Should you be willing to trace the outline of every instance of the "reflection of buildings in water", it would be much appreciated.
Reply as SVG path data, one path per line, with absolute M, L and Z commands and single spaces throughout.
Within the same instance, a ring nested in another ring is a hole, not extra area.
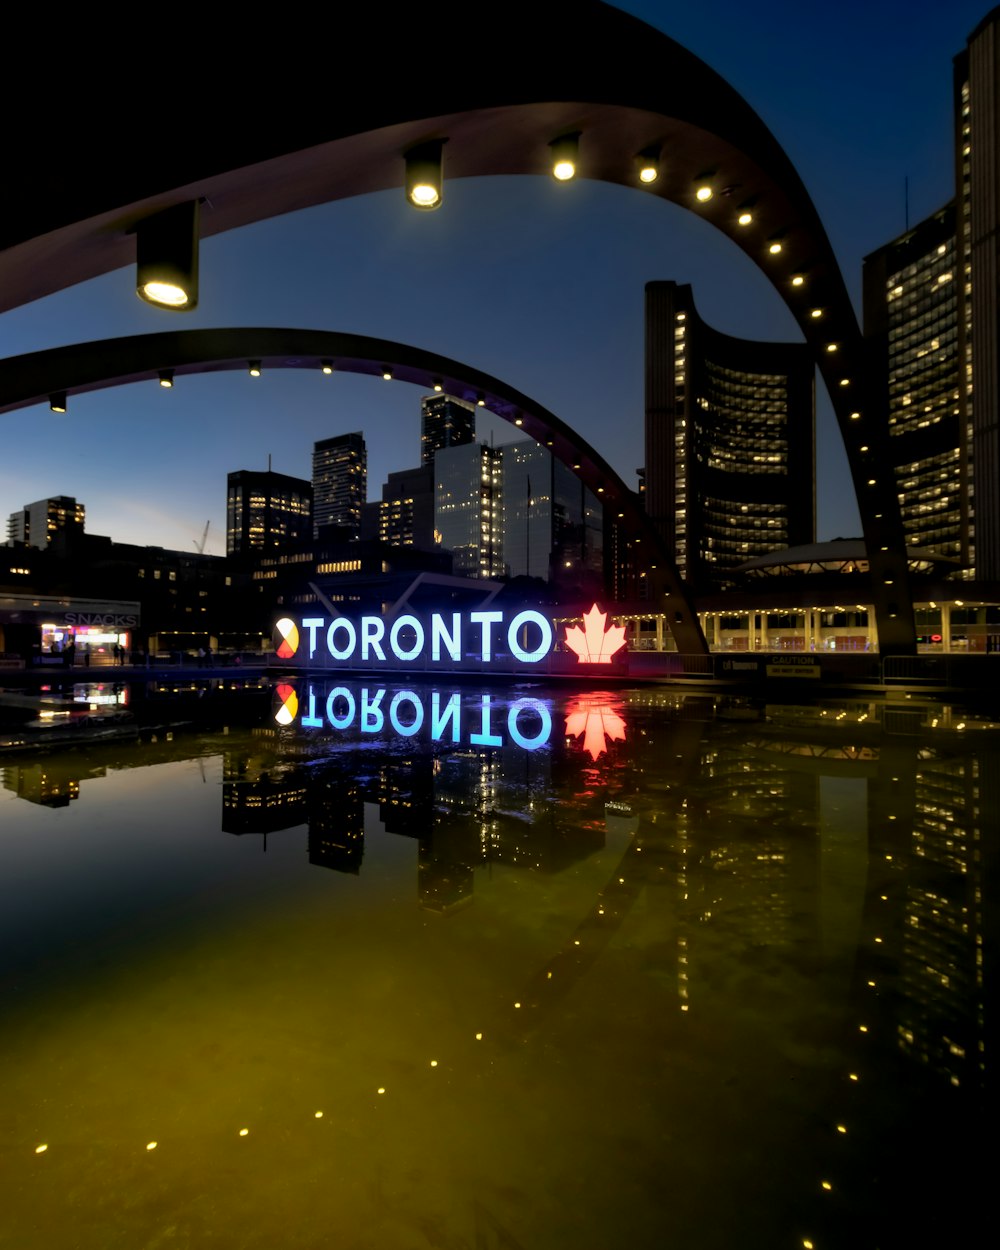
M 695 814 L 687 803 L 678 822 L 683 861 L 691 873 L 694 858 L 696 884 L 688 881 L 686 914 L 699 924 L 724 916 L 738 925 L 740 939 L 751 947 L 775 947 L 817 938 L 801 928 L 807 911 L 795 905 L 795 890 L 816 881 L 819 873 L 817 837 L 819 785 L 817 776 L 788 771 L 781 762 L 764 759 L 742 748 L 708 746 L 703 757 L 701 786 Z
M 880 965 L 890 964 L 899 984 L 891 1023 L 899 1049 L 955 1086 L 982 1083 L 985 1058 L 985 1010 L 983 909 L 982 812 L 991 810 L 980 792 L 988 774 L 998 772 L 995 752 L 983 759 L 933 750 L 913 741 L 909 751 L 893 752 L 892 774 L 883 790 L 886 831 L 888 886 L 872 904 L 871 942 L 879 948 Z
M 545 872 L 559 872 L 604 845 L 604 822 L 590 819 L 589 807 L 603 814 L 604 797 L 558 792 L 553 779 L 553 757 L 550 751 L 528 752 L 510 744 L 495 750 L 460 749 L 438 755 L 420 752 L 381 759 L 373 774 L 360 782 L 363 799 L 377 803 L 385 832 L 418 839 L 418 887 L 421 904 L 439 911 L 450 911 L 474 892 L 474 868 L 483 864 L 504 864 Z
M 421 906 L 426 909 L 446 914 L 471 901 L 474 888 L 474 867 L 462 857 L 468 847 L 468 839 L 463 836 L 464 829 L 439 823 L 435 828 L 433 837 L 420 842 L 418 852 L 418 897 Z
M 80 787 L 77 775 L 80 767 L 78 762 L 55 756 L 41 761 L 7 766 L 0 770 L 3 787 L 24 800 L 52 808 L 65 806 L 79 797 Z
M 376 771 L 367 781 L 364 787 L 366 801 L 377 803 L 381 820 L 386 832 L 420 839 L 427 834 L 433 819 L 434 783 L 434 758 L 428 754 L 415 753 L 405 756 L 393 756 L 380 760 Z
M 355 875 L 359 874 L 364 854 L 364 799 L 360 786 L 352 779 L 321 775 L 309 778 L 307 801 L 308 825 L 308 857 L 311 864 Z
M 307 778 L 303 771 L 282 766 L 274 756 L 248 756 L 227 750 L 223 762 L 223 794 L 222 831 L 236 835 L 273 832 L 305 824 L 307 817 Z

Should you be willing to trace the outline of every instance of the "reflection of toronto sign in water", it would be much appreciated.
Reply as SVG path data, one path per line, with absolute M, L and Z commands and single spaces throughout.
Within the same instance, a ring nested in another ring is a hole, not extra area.
M 389 734 L 411 739 L 421 734 L 432 742 L 501 748 L 511 743 L 530 752 L 549 744 L 553 727 L 553 700 L 524 695 L 508 703 L 489 694 L 473 694 L 454 691 L 393 689 L 383 686 L 325 686 L 306 683 L 300 692 L 292 683 L 282 682 L 275 687 L 274 721 L 281 727 L 365 735 Z M 608 749 L 608 741 L 624 741 L 626 729 L 620 699 L 606 692 L 595 692 L 569 698 L 564 706 L 566 740 L 581 739 L 577 744 L 595 760 Z
M 537 665 L 552 653 L 556 641 L 554 624 L 538 610 L 524 608 L 509 616 L 502 609 L 481 609 L 464 612 L 430 613 L 425 619 L 407 612 L 387 621 L 379 615 L 364 615 L 359 618 L 311 616 L 281 618 L 275 625 L 277 658 L 305 666 L 338 664 L 353 667 L 376 668 L 419 661 L 423 664 L 487 664 L 502 656 L 505 662 L 528 666 Z M 625 644 L 624 628 L 606 625 L 607 617 L 596 605 L 583 617 L 584 627 L 567 626 L 563 641 L 581 663 L 611 663 L 613 657 Z
M 413 737 L 423 732 L 433 741 L 501 748 L 508 740 L 525 750 L 535 750 L 547 744 L 552 733 L 552 716 L 549 701 L 533 697 L 521 697 L 505 707 L 496 703 L 491 695 L 484 694 L 463 700 L 459 692 L 396 690 L 373 686 L 354 689 L 339 685 L 327 690 L 307 683 L 301 695 L 287 682 L 277 685 L 275 721 L 280 725 L 375 735 L 388 731 L 403 737 Z

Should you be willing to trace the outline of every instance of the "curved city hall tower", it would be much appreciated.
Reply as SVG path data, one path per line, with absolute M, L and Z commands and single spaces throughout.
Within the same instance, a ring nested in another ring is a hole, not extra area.
M 742 563 L 768 552 L 815 541 L 815 419 L 814 360 L 806 344 L 761 343 L 727 336 L 711 328 L 697 314 L 690 286 L 667 281 L 646 285 L 646 370 L 645 495 L 646 511 L 674 554 L 683 578 L 696 589 L 711 589 L 724 582 Z
M 864 327 L 872 362 L 872 378 L 881 390 L 880 406 L 886 411 L 907 548 L 927 557 L 955 579 L 994 583 L 1000 580 L 1000 270 L 1000 9 L 995 9 L 975 28 L 954 66 L 955 197 L 936 212 L 864 259 Z

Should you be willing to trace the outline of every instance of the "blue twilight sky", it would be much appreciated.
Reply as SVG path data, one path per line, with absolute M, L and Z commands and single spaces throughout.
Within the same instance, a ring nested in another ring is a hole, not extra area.
M 399 190 L 315 208 L 210 239 L 202 245 L 200 307 L 185 317 L 153 309 L 136 298 L 129 268 L 0 316 L 0 354 L 7 356 L 77 341 L 198 326 L 289 326 L 357 332 L 416 344 L 499 376 L 576 426 L 634 487 L 643 456 L 643 285 L 654 278 L 690 282 L 703 317 L 725 332 L 760 338 L 799 338 L 797 328 L 775 293 L 741 251 L 692 215 L 644 192 L 582 181 L 559 187 L 547 178 L 512 177 L 449 182 L 442 210 L 427 215 L 411 211 Z M 904 230 L 904 178 L 908 177 L 911 225 L 952 195 L 951 61 L 989 6 L 981 0 L 953 0 L 947 5 L 889 0 L 845 0 L 822 7 L 776 0 L 765 9 L 728 0 L 683 5 L 654 0 L 629 0 L 619 6 L 672 36 L 727 78 L 761 116 L 798 167 L 825 223 L 859 311 L 861 258 Z M 252 381 L 242 373 L 187 379 L 169 392 L 150 383 L 74 398 L 65 418 L 38 407 L 5 418 L 0 466 L 0 519 L 35 498 L 73 494 L 87 505 L 87 530 L 123 540 L 189 550 L 211 520 L 207 552 L 224 552 L 225 478 L 230 470 L 267 467 L 308 478 L 314 440 L 361 429 L 369 447 L 369 497 L 378 497 L 386 473 L 419 463 L 419 390 L 403 384 L 285 370 Z M 818 538 L 857 534 L 861 531 L 836 430 L 822 386 L 818 387 Z M 500 423 L 495 439 L 510 442 L 511 428 Z

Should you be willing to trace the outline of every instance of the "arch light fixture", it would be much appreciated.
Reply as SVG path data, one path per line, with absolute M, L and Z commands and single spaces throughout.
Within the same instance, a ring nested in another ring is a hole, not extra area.
M 199 225 L 199 205 L 196 199 L 163 210 L 139 221 L 135 228 L 136 242 L 136 291 L 140 298 L 155 306 L 177 311 L 191 311 L 198 302 Z
M 576 175 L 579 156 L 579 132 L 573 132 L 561 136 L 553 140 L 549 144 L 551 155 L 551 171 L 554 178 L 559 181 L 569 181 Z
M 418 145 L 410 149 L 404 154 L 406 166 L 405 183 L 407 200 L 417 209 L 432 210 L 441 206 L 443 195 L 443 145 L 446 140 L 433 140 Z

